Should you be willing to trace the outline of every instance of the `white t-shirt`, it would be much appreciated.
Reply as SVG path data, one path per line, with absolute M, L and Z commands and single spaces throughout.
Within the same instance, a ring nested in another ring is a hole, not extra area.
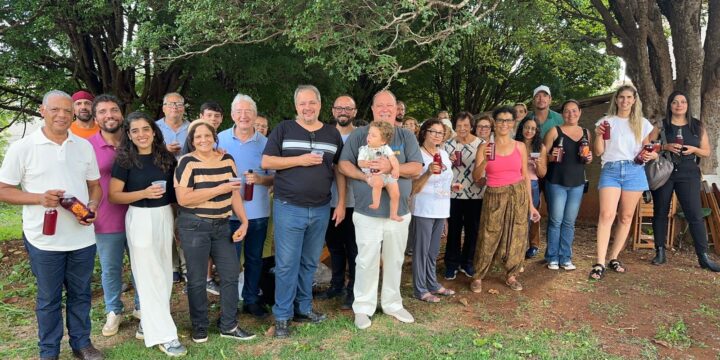
M 421 217 L 438 219 L 450 217 L 450 204 L 451 188 L 453 177 L 452 164 L 449 159 L 449 155 L 443 150 L 439 150 L 445 170 L 438 174 L 432 174 L 422 189 L 413 196 L 412 215 Z M 424 152 L 421 152 L 423 157 L 423 173 L 427 170 L 433 161 L 433 157 Z
M 615 116 L 606 116 L 597 121 L 595 125 L 598 126 L 605 121 L 609 122 L 611 128 L 610 132 L 611 138 L 605 142 L 605 149 L 601 159 L 602 166 L 608 162 L 620 161 L 625 160 L 632 161 L 640 153 L 642 146 L 642 140 L 652 132 L 653 128 L 652 124 L 645 118 L 642 119 L 642 124 L 641 141 L 636 141 L 634 134 L 630 128 L 628 119 Z M 603 141 L 602 137 L 598 137 L 595 141 Z
M 42 193 L 51 189 L 59 189 L 73 195 L 86 204 L 89 199 L 87 180 L 98 180 L 100 176 L 94 150 L 88 141 L 69 132 L 68 138 L 60 145 L 53 142 L 46 137 L 40 128 L 27 137 L 21 139 L 10 145 L 0 171 L 0 182 L 11 185 L 20 185 L 23 191 L 31 193 Z M 95 244 L 94 225 L 86 226 L 80 225 L 72 213 L 61 207 L 57 208 L 58 215 L 55 235 L 49 236 L 42 234 L 45 208 L 40 205 L 23 205 L 23 232 L 28 241 L 36 248 L 47 251 L 71 251 L 87 247 Z

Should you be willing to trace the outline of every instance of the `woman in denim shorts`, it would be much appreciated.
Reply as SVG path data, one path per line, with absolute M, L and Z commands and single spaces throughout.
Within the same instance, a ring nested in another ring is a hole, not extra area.
M 611 99 L 608 115 L 597 122 L 595 131 L 597 140 L 593 144 L 595 155 L 601 157 L 602 167 L 598 186 L 600 206 L 597 234 L 597 261 L 589 275 L 590 280 L 599 280 L 604 276 L 610 233 L 614 220 L 618 215 L 618 223 L 615 228 L 613 246 L 610 252 L 608 267 L 618 273 L 624 273 L 627 269 L 617 258 L 624 247 L 635 209 L 643 191 L 649 190 L 643 164 L 636 164 L 634 160 L 641 150 L 643 145 L 649 143 L 649 136 L 654 127 L 642 116 L 642 105 L 636 89 L 632 86 L 627 85 L 619 87 Z M 645 155 L 642 160 L 646 162 L 657 157 L 657 153 L 652 152 Z M 603 140 L 605 132 L 610 132 L 610 139 Z

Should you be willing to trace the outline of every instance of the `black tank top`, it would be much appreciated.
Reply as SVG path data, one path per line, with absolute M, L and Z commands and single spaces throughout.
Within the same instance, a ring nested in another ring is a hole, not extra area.
M 696 134 L 691 133 L 690 125 L 688 124 L 681 126 L 670 124 L 670 126 L 665 129 L 666 138 L 668 143 L 674 143 L 679 129 L 682 129 L 683 140 L 684 144 L 700 148 L 700 138 L 701 132 Z M 689 171 L 696 170 L 698 166 L 697 158 L 694 154 L 688 155 L 677 155 L 673 154 L 672 159 L 675 166 L 675 171 Z
M 564 155 L 561 163 L 552 162 L 548 162 L 548 172 L 546 178 L 550 183 L 567 187 L 574 187 L 584 185 L 585 179 L 585 166 L 584 162 L 578 155 L 580 145 L 580 141 L 576 141 L 564 134 L 559 126 L 556 127 L 558 136 L 553 143 L 553 148 L 557 146 L 561 138 L 563 138 Z M 587 131 L 583 128 L 583 134 Z

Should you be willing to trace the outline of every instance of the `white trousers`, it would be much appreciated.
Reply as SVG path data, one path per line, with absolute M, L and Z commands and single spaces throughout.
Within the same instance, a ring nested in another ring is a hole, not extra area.
M 171 205 L 154 208 L 145 208 L 130 206 L 127 212 L 125 221 L 131 264 L 142 310 L 141 321 L 144 333 L 144 340 L 146 347 L 162 344 L 178 338 L 177 329 L 170 313 L 170 301 L 173 281 L 172 276 L 172 244 L 174 236 L 173 227 L 173 218 Z
M 355 278 L 353 311 L 371 316 L 376 312 L 377 302 L 380 262 L 381 256 L 383 265 L 383 277 L 380 297 L 382 310 L 386 313 L 398 311 L 403 308 L 402 299 L 400 291 L 402 266 L 404 261 L 404 256 L 408 235 L 408 229 L 411 217 L 409 213 L 403 216 L 403 221 L 399 222 L 385 218 L 370 217 L 354 212 L 353 217 L 355 228 L 358 253 L 356 260 L 356 274 Z

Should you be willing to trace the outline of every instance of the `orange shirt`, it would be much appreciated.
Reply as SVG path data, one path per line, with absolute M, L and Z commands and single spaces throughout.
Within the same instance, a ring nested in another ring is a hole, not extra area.
M 91 128 L 85 128 L 78 125 L 78 120 L 76 120 L 71 124 L 70 131 L 74 134 L 85 139 L 87 139 L 91 137 L 95 134 L 99 132 L 99 128 L 97 124 L 93 119 Z

